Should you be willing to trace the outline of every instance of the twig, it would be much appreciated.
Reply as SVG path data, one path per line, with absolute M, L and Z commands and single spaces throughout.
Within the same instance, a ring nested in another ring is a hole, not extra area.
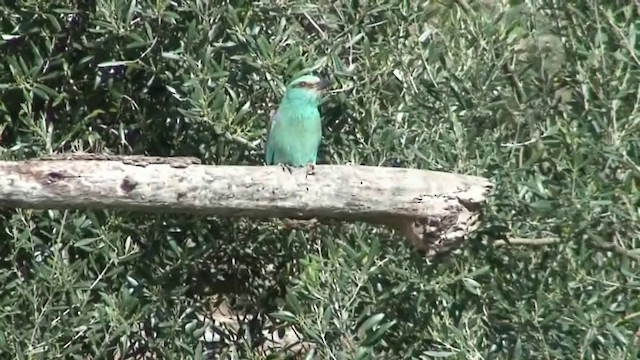
M 492 243 L 497 246 L 513 245 L 536 246 L 544 246 L 559 243 L 561 239 L 557 238 L 546 237 L 544 238 L 532 238 L 534 239 L 514 237 L 516 238 L 511 238 L 507 241 L 503 240 L 499 240 Z
M 540 140 L 537 138 L 533 138 L 524 142 L 516 143 L 502 143 L 501 146 L 504 147 L 518 147 L 528 145 L 534 143 L 538 140 Z
M 510 245 L 523 246 L 544 246 L 556 244 L 562 241 L 558 238 L 549 237 L 541 238 L 523 238 L 515 237 L 508 240 L 509 241 L 502 240 L 498 240 L 492 243 L 496 246 L 506 246 Z M 611 251 L 615 253 L 632 259 L 640 262 L 640 252 L 636 249 L 627 249 L 620 245 L 612 241 L 607 243 L 603 242 L 593 242 L 591 246 L 604 250 Z
M 316 30 L 320 35 L 321 38 L 324 39 L 326 38 L 326 34 L 325 33 L 320 27 L 307 13 L 308 12 L 303 12 L 304 17 L 305 17 Z
M 517 102 L 520 106 L 525 100 L 526 96 L 523 87 L 521 83 L 517 77 L 513 68 L 513 67 L 506 63 L 502 66 L 504 67 L 504 72 L 507 74 L 512 86 L 515 89 Z
M 628 257 L 637 261 L 640 261 L 640 252 L 638 252 L 638 249 L 626 249 L 620 245 L 612 242 L 607 243 L 603 242 L 594 242 L 593 245 L 594 246 L 601 249 L 611 251 L 620 255 Z

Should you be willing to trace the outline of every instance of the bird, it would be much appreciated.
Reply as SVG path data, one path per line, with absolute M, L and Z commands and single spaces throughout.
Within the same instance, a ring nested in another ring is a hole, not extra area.
M 318 150 L 321 142 L 322 134 L 321 119 L 318 107 L 322 92 L 332 84 L 331 80 L 312 75 L 303 75 L 291 81 L 288 85 L 276 111 L 271 118 L 267 127 L 267 139 L 265 153 L 265 165 L 280 165 L 291 172 L 291 167 L 307 167 L 307 175 L 314 175 Z

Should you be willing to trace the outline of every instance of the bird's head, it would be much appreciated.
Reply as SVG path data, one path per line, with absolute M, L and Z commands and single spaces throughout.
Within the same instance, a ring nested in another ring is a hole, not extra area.
M 288 84 L 284 97 L 288 99 L 301 101 L 305 101 L 317 104 L 319 101 L 323 90 L 330 86 L 333 83 L 327 79 L 322 79 L 313 75 L 305 75 L 295 79 Z

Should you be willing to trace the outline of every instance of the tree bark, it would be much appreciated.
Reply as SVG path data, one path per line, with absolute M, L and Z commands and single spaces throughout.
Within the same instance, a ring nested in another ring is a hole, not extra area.
M 188 213 L 235 217 L 308 219 L 350 221 L 360 221 L 387 226 L 402 232 L 420 250 L 432 255 L 466 238 L 477 226 L 478 209 L 493 186 L 488 180 L 480 177 L 414 169 L 340 165 L 317 165 L 313 175 L 307 175 L 305 168 L 288 170 L 278 166 L 209 166 L 187 161 L 178 166 L 171 162 L 117 161 L 108 159 L 80 160 L 65 160 L 49 159 L 18 162 L 0 161 L 0 207 L 44 209 L 99 208 L 149 212 Z

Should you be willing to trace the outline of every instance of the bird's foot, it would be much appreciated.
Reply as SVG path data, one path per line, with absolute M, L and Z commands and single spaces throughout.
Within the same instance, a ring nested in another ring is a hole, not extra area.
M 311 163 L 308 163 L 306 167 L 306 176 L 314 175 L 315 173 L 315 164 Z
M 288 171 L 291 175 L 292 173 L 292 169 L 289 165 L 280 163 L 279 165 L 280 165 L 283 171 Z

